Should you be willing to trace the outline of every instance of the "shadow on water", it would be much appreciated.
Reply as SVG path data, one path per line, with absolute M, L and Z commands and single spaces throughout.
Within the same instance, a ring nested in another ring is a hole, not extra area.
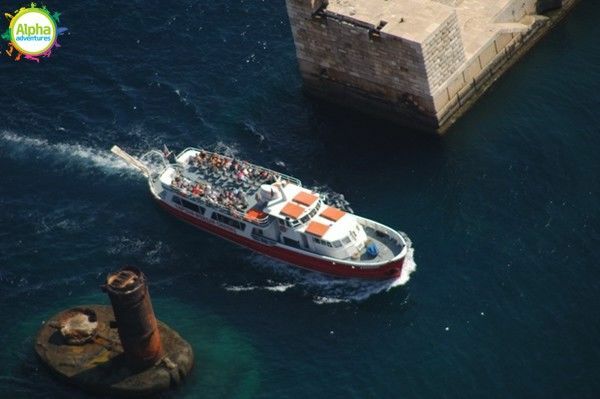
M 425 163 L 427 168 L 437 169 L 442 165 L 444 156 L 444 137 L 435 134 L 404 127 L 392 122 L 374 118 L 370 116 L 347 108 L 309 97 L 309 101 L 313 104 L 316 127 L 313 131 L 311 139 L 322 144 L 330 154 L 331 158 L 347 162 L 352 161 L 363 170 L 372 172 L 393 162 L 395 168 L 410 168 Z

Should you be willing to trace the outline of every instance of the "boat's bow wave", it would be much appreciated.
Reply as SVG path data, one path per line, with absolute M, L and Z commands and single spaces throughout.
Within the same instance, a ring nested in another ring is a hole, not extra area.
M 376 281 L 352 278 L 337 278 L 320 273 L 296 268 L 290 268 L 287 264 L 256 254 L 249 255 L 249 260 L 255 267 L 268 269 L 280 277 L 279 281 L 270 280 L 265 283 L 254 283 L 230 285 L 225 284 L 224 287 L 227 291 L 238 292 L 261 291 L 280 292 L 296 291 L 311 297 L 315 304 L 330 304 L 356 302 L 362 302 L 374 295 L 391 290 L 396 287 L 405 285 L 410 279 L 410 275 L 416 270 L 416 264 L 414 260 L 414 250 L 408 237 L 402 233 L 407 242 L 408 248 L 401 275 L 395 279 Z

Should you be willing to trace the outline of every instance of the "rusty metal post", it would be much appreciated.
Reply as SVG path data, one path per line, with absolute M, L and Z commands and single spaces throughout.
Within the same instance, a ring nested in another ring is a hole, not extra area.
M 142 367 L 150 366 L 154 364 L 164 356 L 164 352 L 157 324 L 146 283 L 145 275 L 138 269 L 133 267 L 125 267 L 119 271 L 108 275 L 106 284 L 103 288 L 110 298 L 117 325 L 119 337 L 126 357 L 132 364 Z

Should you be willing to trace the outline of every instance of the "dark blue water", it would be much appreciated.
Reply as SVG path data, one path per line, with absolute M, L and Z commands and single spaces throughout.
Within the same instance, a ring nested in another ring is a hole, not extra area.
M 53 380 L 33 355 L 33 337 L 41 322 L 63 308 L 83 303 L 108 301 L 98 288 L 108 272 L 128 263 L 139 266 L 149 275 L 157 316 L 174 327 L 193 344 L 198 358 L 195 371 L 182 389 L 165 397 L 276 397 L 595 398 L 600 396 L 600 213 L 600 113 L 600 2 L 586 1 L 512 70 L 443 138 L 430 137 L 315 102 L 303 96 L 284 1 L 132 1 L 110 4 L 98 1 L 52 3 L 70 32 L 55 55 L 39 64 L 0 59 L 2 106 L 0 134 L 0 398 L 88 397 Z M 137 154 L 165 143 L 178 150 L 190 145 L 226 147 L 239 156 L 301 178 L 308 185 L 346 194 L 356 212 L 406 231 L 413 241 L 416 270 L 406 284 L 393 287 L 335 280 L 290 269 L 201 232 L 168 217 L 150 201 L 145 182 L 108 152 L 115 142 Z M 1 6 L 4 12 L 22 4 L 10 1 Z

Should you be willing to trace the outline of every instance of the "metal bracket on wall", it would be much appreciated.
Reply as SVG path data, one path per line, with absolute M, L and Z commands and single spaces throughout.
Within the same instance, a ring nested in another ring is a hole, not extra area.
M 328 1 L 323 1 L 319 8 L 313 12 L 311 16 L 314 21 L 325 23 L 327 22 L 327 16 L 325 12 L 325 8 L 326 9 L 328 5 Z
M 387 21 L 380 20 L 378 26 L 373 29 L 369 29 L 369 38 L 372 40 L 379 40 L 381 37 L 381 30 L 387 25 Z

